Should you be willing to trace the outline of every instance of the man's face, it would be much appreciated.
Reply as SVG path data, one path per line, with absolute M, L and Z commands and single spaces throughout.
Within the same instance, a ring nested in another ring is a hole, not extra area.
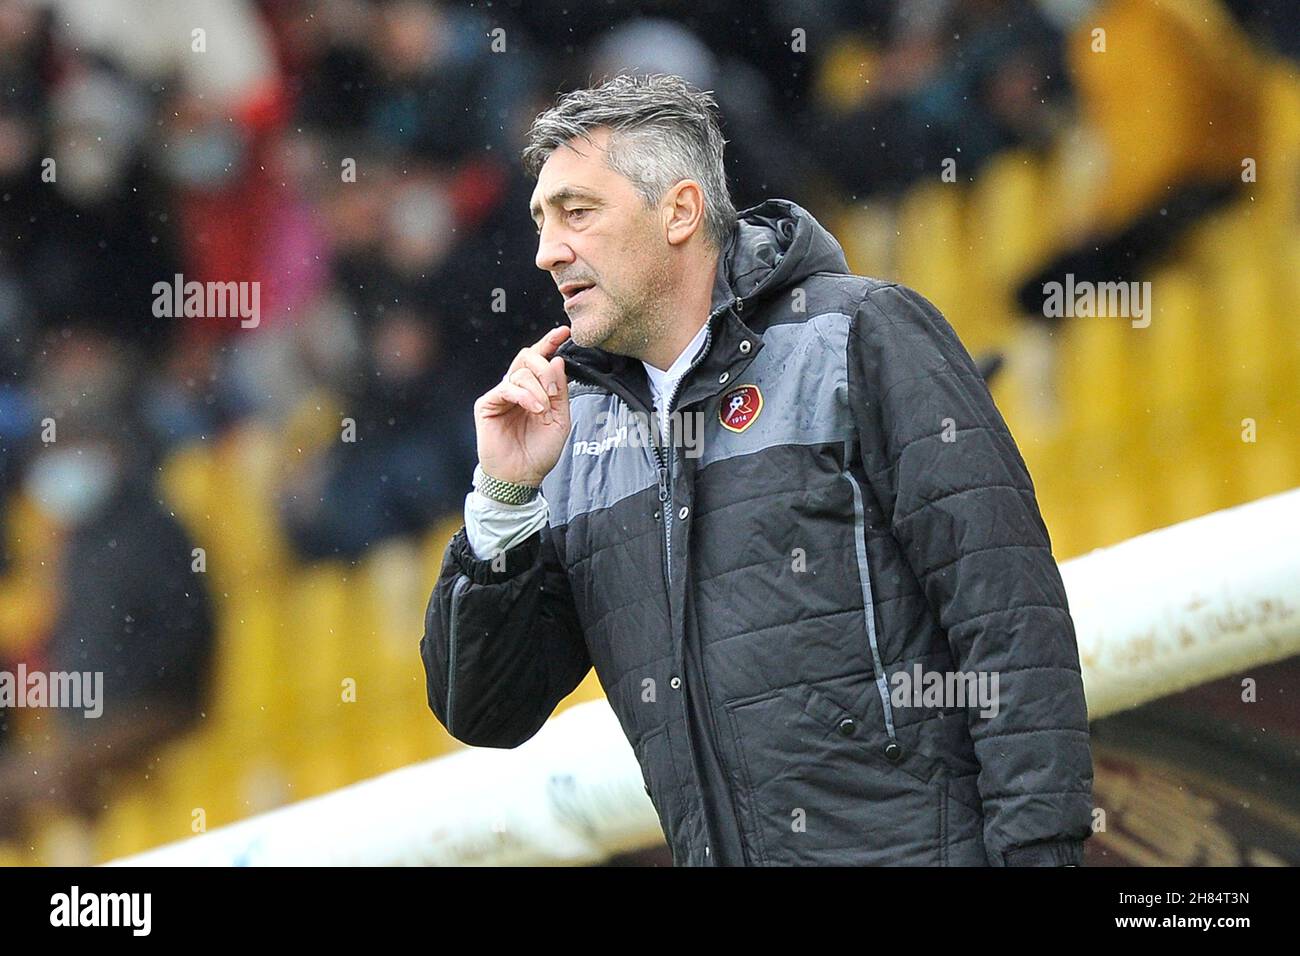
M 667 326 L 661 310 L 672 284 L 672 258 L 660 207 L 647 209 L 628 179 L 608 168 L 603 160 L 610 130 L 601 128 L 591 133 L 594 144 L 578 137 L 553 152 L 542 168 L 531 201 L 532 219 L 540 227 L 536 266 L 551 273 L 565 300 L 564 307 L 571 324 L 571 337 L 579 346 L 598 347 L 618 354 L 642 356 L 649 342 Z

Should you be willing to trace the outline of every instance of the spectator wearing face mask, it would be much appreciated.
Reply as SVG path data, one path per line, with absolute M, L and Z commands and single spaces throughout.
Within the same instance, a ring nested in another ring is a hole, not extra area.
M 79 331 L 51 345 L 33 389 L 36 414 L 54 422 L 53 439 L 30 450 L 22 490 L 47 519 L 57 538 L 57 608 L 49 635 L 27 665 L 29 670 L 102 674 L 102 714 L 94 718 L 77 709 L 55 709 L 45 731 L 52 734 L 53 745 L 0 760 L 0 817 L 36 799 L 86 811 L 102 803 L 98 794 L 107 774 L 125 770 L 196 720 L 206 704 L 215 628 L 204 576 L 193 570 L 193 543 L 162 502 L 154 485 L 151 455 L 132 413 L 135 372 L 125 351 L 101 336 Z

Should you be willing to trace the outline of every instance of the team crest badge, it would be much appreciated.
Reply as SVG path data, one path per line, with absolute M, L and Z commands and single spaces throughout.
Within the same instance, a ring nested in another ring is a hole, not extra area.
M 750 384 L 738 387 L 724 394 L 719 405 L 719 416 L 721 424 L 729 430 L 738 433 L 743 432 L 758 418 L 763 406 L 763 399 L 758 386 Z

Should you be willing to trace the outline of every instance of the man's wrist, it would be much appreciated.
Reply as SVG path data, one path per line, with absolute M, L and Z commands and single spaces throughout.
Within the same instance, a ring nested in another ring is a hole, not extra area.
M 538 497 L 540 486 L 507 481 L 488 475 L 479 463 L 475 468 L 472 484 L 476 491 L 484 497 L 502 504 L 521 505 L 527 503 Z

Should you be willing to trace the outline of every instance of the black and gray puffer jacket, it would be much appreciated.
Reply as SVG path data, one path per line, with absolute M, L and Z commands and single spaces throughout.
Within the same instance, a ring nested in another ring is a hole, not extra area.
M 496 562 L 474 557 L 463 528 L 452 539 L 427 610 L 422 649 L 429 705 L 450 734 L 467 744 L 510 749 L 529 739 L 593 666 L 636 755 L 676 865 L 1078 865 L 1091 827 L 1093 773 L 1087 713 L 1072 617 L 1026 466 L 972 359 L 935 306 L 905 286 L 850 274 L 839 243 L 807 212 L 790 201 L 771 199 L 743 212 L 719 263 L 705 350 L 678 386 L 671 434 L 660 441 L 645 369 L 634 359 L 564 342 L 572 415 L 571 441 L 542 486 L 550 524 Z M 996 700 L 921 695 L 917 685 L 953 673 L 997 690 Z

